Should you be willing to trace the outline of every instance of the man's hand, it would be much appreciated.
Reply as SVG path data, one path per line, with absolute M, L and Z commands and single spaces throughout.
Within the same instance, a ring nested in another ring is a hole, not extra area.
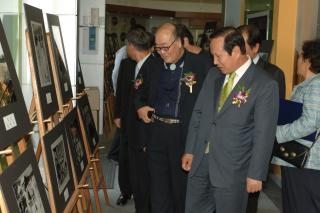
M 115 117 L 114 122 L 117 128 L 121 128 L 121 119 L 120 118 L 116 118 Z
M 191 169 L 193 159 L 193 155 L 191 154 L 187 154 L 187 153 L 183 155 L 182 160 L 182 168 L 186 171 L 190 171 Z
M 247 178 L 247 191 L 248 193 L 252 193 L 256 192 L 261 191 L 262 187 L 262 181 L 256 180 L 249 178 Z
M 139 118 L 143 120 L 146 123 L 150 123 L 151 121 L 151 120 L 148 116 L 148 114 L 150 111 L 153 112 L 155 111 L 154 108 L 152 108 L 148 106 L 144 106 L 144 107 L 139 108 L 137 111 Z

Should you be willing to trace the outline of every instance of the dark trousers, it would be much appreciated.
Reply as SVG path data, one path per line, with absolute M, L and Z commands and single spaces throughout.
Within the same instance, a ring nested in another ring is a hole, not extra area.
M 131 197 L 132 193 L 132 188 L 130 182 L 129 160 L 128 147 L 128 143 L 125 138 L 122 132 L 120 135 L 120 143 L 119 162 L 119 169 L 118 180 L 121 193 L 124 196 Z
M 129 145 L 129 154 L 130 176 L 130 180 L 132 188 L 135 205 L 136 211 L 138 213 L 149 213 L 150 211 L 150 197 L 149 176 L 147 164 L 147 154 L 141 150 L 139 150 L 135 147 L 130 147 Z
M 108 154 L 108 158 L 113 160 L 117 162 L 119 162 L 120 143 L 120 132 L 121 132 L 120 128 L 117 128 L 113 139 L 110 146 Z
M 300 169 L 285 167 L 281 167 L 282 179 L 282 189 L 283 209 L 283 213 L 320 213 L 320 182 L 319 184 L 320 176 L 320 170 L 304 169 Z
M 258 205 L 258 203 L 260 192 L 255 192 L 257 193 L 249 193 L 248 196 L 248 201 L 247 206 L 246 213 L 257 213 Z
M 215 211 L 218 213 L 244 213 L 246 209 L 247 203 L 247 199 L 246 184 L 240 184 L 226 188 L 217 187 L 212 185 L 210 179 L 209 164 L 208 159 L 208 155 L 204 155 L 200 164 L 193 176 L 189 176 L 188 181 L 187 193 L 186 204 L 186 209 L 185 213 L 212 213 Z
M 148 162 L 150 175 L 151 205 L 152 213 L 184 213 L 186 190 L 187 174 L 182 170 L 181 163 L 181 159 L 184 147 L 181 142 L 180 137 L 180 124 L 166 124 L 159 121 L 156 121 L 151 124 L 151 135 L 148 147 Z

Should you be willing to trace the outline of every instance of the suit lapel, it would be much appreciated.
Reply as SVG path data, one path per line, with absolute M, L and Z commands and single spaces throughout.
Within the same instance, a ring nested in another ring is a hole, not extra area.
M 249 89 L 251 84 L 252 79 L 254 72 L 254 68 L 255 64 L 254 66 L 253 62 L 241 78 L 234 87 L 232 91 L 230 93 L 225 102 L 223 106 L 218 114 L 218 116 L 224 113 L 225 110 L 229 108 L 232 104 L 232 99 L 235 93 L 239 90 L 239 86 L 244 86 L 245 89 Z
M 141 77 L 143 78 L 144 76 L 143 77 L 146 67 L 147 69 L 147 65 L 152 58 L 153 57 L 151 53 L 142 65 L 139 71 L 138 70 L 137 79 Z
M 190 56 L 188 52 L 185 49 L 186 53 L 185 53 L 186 55 L 184 61 L 183 70 L 182 68 L 181 78 L 183 78 L 184 74 L 188 72 L 192 72 L 195 73 L 194 69 L 193 71 L 192 69 L 192 65 L 190 60 Z M 183 101 L 187 91 L 189 91 L 189 89 L 185 84 L 184 82 L 180 81 L 180 92 L 181 96 L 180 97 L 180 101 Z
M 222 89 L 223 85 L 226 75 L 221 75 L 221 77 L 217 78 L 214 83 L 214 95 L 213 99 L 214 107 L 214 114 L 216 114 L 220 96 Z

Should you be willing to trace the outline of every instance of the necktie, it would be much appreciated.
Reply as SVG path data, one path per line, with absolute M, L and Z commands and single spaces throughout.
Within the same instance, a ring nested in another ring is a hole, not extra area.
M 234 80 L 236 76 L 236 73 L 234 72 L 230 74 L 229 73 L 229 77 L 226 84 L 224 85 L 222 90 L 221 93 L 218 106 L 218 112 L 220 111 L 224 104 L 231 91 L 232 91 L 233 85 Z

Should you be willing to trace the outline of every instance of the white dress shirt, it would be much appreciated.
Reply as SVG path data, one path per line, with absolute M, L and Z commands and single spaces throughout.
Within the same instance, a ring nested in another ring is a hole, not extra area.
M 117 83 L 117 82 L 119 71 L 120 64 L 123 59 L 127 58 L 126 45 L 125 45 L 117 51 L 115 57 L 114 68 L 112 72 L 112 80 L 114 92 L 116 93 Z
M 257 56 L 252 60 L 254 64 L 257 64 L 260 58 L 259 54 L 257 54 Z
M 139 71 L 146 60 L 151 54 L 150 52 L 148 55 L 147 55 L 136 64 L 135 71 L 135 80 L 137 76 L 139 72 Z
M 232 90 L 235 86 L 245 73 L 251 64 L 251 60 L 249 57 L 248 60 L 241 66 L 235 71 L 236 75 L 234 80 L 233 83 Z M 223 84 L 224 86 L 227 82 L 229 78 L 230 74 L 227 74 Z

